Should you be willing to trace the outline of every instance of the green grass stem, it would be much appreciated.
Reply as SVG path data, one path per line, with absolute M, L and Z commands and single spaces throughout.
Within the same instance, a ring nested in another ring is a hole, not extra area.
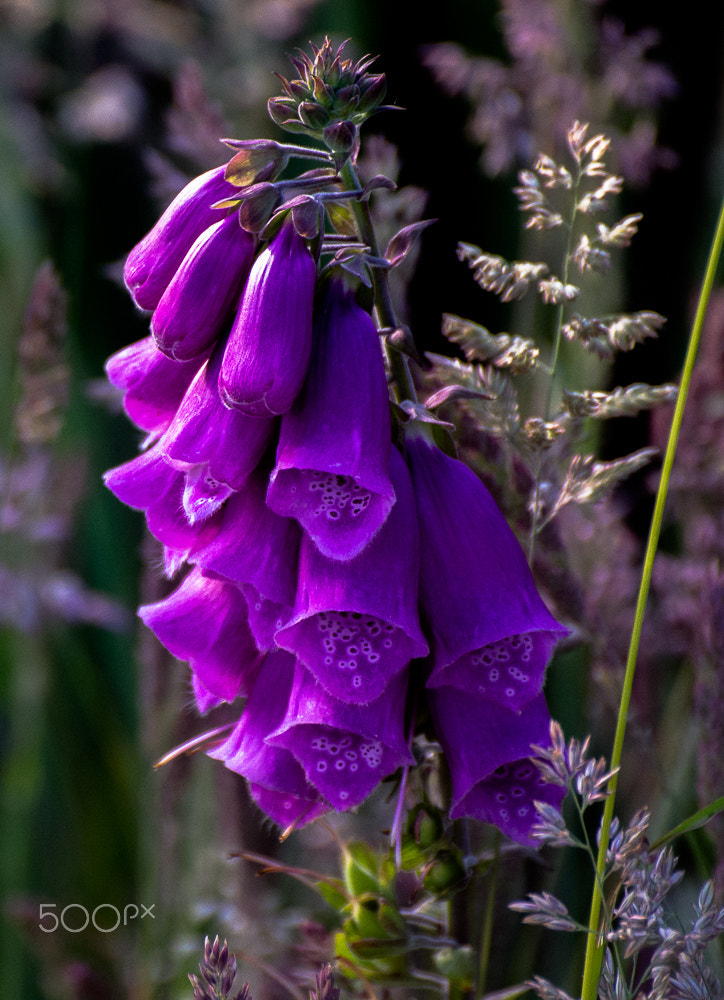
M 689 338 L 679 391 L 668 439 L 645 555 L 628 654 L 610 766 L 613 770 L 620 767 L 624 743 L 627 719 L 643 622 L 652 574 L 654 560 L 660 535 L 664 509 L 686 401 L 689 389 L 705 316 L 724 242 L 724 203 L 723 199 L 710 250 L 696 312 Z M 613 817 L 618 773 L 611 780 L 604 810 L 589 920 L 589 928 L 581 995 L 581 1000 L 596 1000 L 604 949 L 599 933 L 602 898 L 601 886 L 604 878 L 606 855 L 609 843 L 611 822 Z

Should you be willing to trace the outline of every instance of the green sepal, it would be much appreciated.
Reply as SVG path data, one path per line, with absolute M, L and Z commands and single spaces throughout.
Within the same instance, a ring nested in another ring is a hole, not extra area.
M 339 912 L 343 910 L 349 903 L 349 898 L 345 891 L 344 884 L 341 879 L 330 880 L 317 882 L 315 887 L 324 900 L 335 910 Z
M 345 846 L 343 862 L 343 877 L 350 894 L 354 898 L 369 894 L 377 895 L 379 891 L 378 862 L 374 853 L 368 845 L 362 842 L 354 842 Z
M 438 971 L 461 992 L 466 993 L 473 989 L 475 978 L 475 962 L 472 947 L 468 945 L 457 947 L 444 947 L 433 952 L 433 960 Z

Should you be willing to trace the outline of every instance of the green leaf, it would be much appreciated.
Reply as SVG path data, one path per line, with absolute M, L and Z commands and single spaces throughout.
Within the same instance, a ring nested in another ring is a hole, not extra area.
M 724 811 L 724 795 L 703 808 L 694 813 L 656 841 L 651 846 L 651 850 L 657 850 L 681 836 L 703 826 L 713 818 Z

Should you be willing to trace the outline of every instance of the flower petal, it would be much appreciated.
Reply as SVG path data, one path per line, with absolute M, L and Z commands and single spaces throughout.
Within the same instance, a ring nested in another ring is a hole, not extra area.
M 194 562 L 228 578 L 240 586 L 248 601 L 250 625 L 260 648 L 270 649 L 274 643 L 274 634 L 291 616 L 297 585 L 298 551 L 302 531 L 295 520 L 277 515 L 265 505 L 266 477 L 264 469 L 258 468 L 251 473 L 242 490 L 233 494 L 226 503 L 218 533 L 211 543 L 194 554 Z
M 429 693 L 429 701 L 436 732 L 448 762 L 452 781 L 452 798 L 451 819 L 466 816 L 496 825 L 510 838 L 533 847 L 532 828 L 539 820 L 533 803 L 537 800 L 560 806 L 564 790 L 544 781 L 531 761 L 531 744 L 548 745 L 550 718 L 543 695 L 537 695 L 518 714 L 483 696 L 442 685 Z
M 147 235 L 130 251 L 124 266 L 124 280 L 127 288 L 139 308 L 147 310 L 155 309 L 168 285 L 192 244 L 205 229 L 219 221 L 220 212 L 210 207 L 217 201 L 232 196 L 238 190 L 224 179 L 225 164 L 198 176 L 182 189 Z
M 199 568 L 194 568 L 175 591 L 162 601 L 139 608 L 139 616 L 173 655 L 189 662 L 202 685 L 211 695 L 232 702 L 237 696 L 248 692 L 262 658 L 254 643 L 246 618 L 246 603 L 240 591 L 234 585 L 208 575 Z
M 389 477 L 390 431 L 389 398 L 379 338 L 371 317 L 357 305 L 353 293 L 347 292 L 341 280 L 333 280 L 315 317 L 313 349 L 305 383 L 293 406 L 282 418 L 276 465 L 271 477 L 267 501 L 276 512 L 297 518 L 324 554 L 334 558 L 350 559 L 362 550 L 384 522 L 394 502 L 394 491 Z
M 167 565 L 172 566 L 182 554 L 183 558 L 212 540 L 218 529 L 219 517 L 212 517 L 198 524 L 191 524 L 184 512 L 182 501 L 185 484 L 184 474 L 170 467 L 165 461 L 157 445 L 132 460 L 105 473 L 104 483 L 121 501 L 134 508 L 144 510 L 149 531 L 176 555 L 167 557 Z
M 216 340 L 233 306 L 237 304 L 252 261 L 255 242 L 253 237 L 239 226 L 238 214 L 234 213 L 205 230 L 193 243 L 160 299 L 151 319 L 151 330 L 157 345 L 162 352 L 177 361 L 185 361 L 203 354 Z
M 542 690 L 546 666 L 558 639 L 568 631 L 551 616 L 538 593 L 520 545 L 484 485 L 466 465 L 446 455 L 423 435 L 409 432 L 406 445 L 417 503 L 421 541 L 420 601 L 432 635 L 433 670 L 427 686 L 454 685 L 472 693 L 480 693 L 518 710 Z
M 294 672 L 294 658 L 282 652 L 268 654 L 263 662 L 239 722 L 223 745 L 210 751 L 209 755 L 224 762 L 227 767 L 244 776 L 250 783 L 251 794 L 263 810 L 280 826 L 292 824 L 301 825 L 329 810 L 329 805 L 307 781 L 302 767 L 288 750 L 268 743 L 265 738 L 283 721 L 291 689 Z
M 427 655 L 428 648 L 420 628 L 417 609 L 418 537 L 414 503 L 408 473 L 400 454 L 393 447 L 390 466 L 397 499 L 386 522 L 368 546 L 354 559 L 347 562 L 331 559 L 321 553 L 310 538 L 303 536 L 300 547 L 299 579 L 294 615 L 276 635 L 278 645 L 295 653 L 307 666 L 322 685 L 335 697 L 358 704 L 370 702 L 379 697 L 393 678 L 413 659 Z
M 256 260 L 252 267 L 226 347 L 219 382 L 219 389 L 226 404 L 250 416 L 271 416 L 283 413 L 290 408 L 304 381 L 311 349 L 312 333 L 312 310 L 316 271 L 315 263 L 305 243 L 289 220 Z
M 223 351 L 217 350 L 200 370 L 184 397 L 171 423 L 160 442 L 160 448 L 167 461 L 176 468 L 187 471 L 199 466 L 205 470 L 204 474 L 195 473 L 193 487 L 201 475 L 213 495 L 215 485 L 227 488 L 223 500 L 233 491 L 239 490 L 256 466 L 269 445 L 276 429 L 276 422 L 271 419 L 254 419 L 224 406 L 218 393 L 218 379 Z M 192 488 L 184 504 L 189 520 L 194 521 L 211 512 L 203 504 L 204 493 L 200 486 L 195 494 Z M 191 500 L 197 493 L 200 501 L 194 505 Z
M 387 691 L 382 697 L 367 705 L 355 705 L 342 702 L 328 694 L 315 680 L 311 673 L 297 660 L 289 704 L 284 720 L 266 739 L 270 744 L 289 750 L 304 768 L 307 778 L 338 812 L 350 809 L 362 802 L 384 778 L 401 766 L 413 762 L 405 738 L 403 724 L 407 676 L 399 674 L 391 680 Z
M 153 337 L 149 336 L 115 353 L 106 362 L 105 369 L 109 380 L 115 387 L 124 390 L 123 405 L 129 418 L 140 428 L 150 433 L 161 433 L 166 429 L 204 358 L 186 362 L 176 362 L 168 358 L 157 349 Z

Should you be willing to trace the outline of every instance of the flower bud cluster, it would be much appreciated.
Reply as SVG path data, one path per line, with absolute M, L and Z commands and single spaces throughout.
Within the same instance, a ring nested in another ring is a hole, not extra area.
M 326 811 L 353 809 L 385 778 L 413 761 L 410 742 L 417 721 L 406 716 L 409 688 L 420 706 L 425 695 L 452 772 L 452 816 L 468 815 L 493 823 L 522 843 L 531 843 L 535 799 L 559 803 L 561 790 L 541 782 L 530 761 L 530 745 L 547 741 L 548 713 L 541 690 L 548 659 L 564 630 L 546 610 L 514 535 L 476 475 L 436 447 L 429 424 L 413 420 L 393 438 L 387 376 L 377 328 L 340 269 L 319 268 L 312 248 L 321 244 L 299 228 L 298 199 L 283 203 L 261 235 L 239 225 L 238 204 L 280 165 L 278 145 L 240 142 L 231 164 L 191 181 L 127 259 L 124 278 L 138 306 L 151 312 L 149 337 L 113 355 L 106 367 L 130 418 L 148 435 L 141 455 L 106 474 L 106 484 L 122 501 L 145 513 L 149 529 L 163 545 L 166 574 L 187 573 L 169 598 L 140 609 L 140 616 L 174 655 L 189 662 L 199 711 L 246 697 L 239 723 L 207 750 L 247 779 L 254 801 L 284 828 L 308 823 Z M 360 69 L 331 58 L 325 45 L 306 66 L 310 87 L 320 62 L 340 86 Z
M 320 48 L 313 47 L 314 59 L 302 53 L 291 60 L 300 76 L 290 81 L 280 75 L 285 96 L 272 98 L 268 103 L 269 114 L 274 122 L 286 131 L 307 135 L 323 142 L 339 162 L 343 163 L 357 147 L 359 126 L 379 109 L 386 93 L 386 82 L 384 74 L 372 74 L 367 71 L 374 59 L 368 55 L 357 62 L 341 58 L 344 45 L 335 51 L 328 38 Z

